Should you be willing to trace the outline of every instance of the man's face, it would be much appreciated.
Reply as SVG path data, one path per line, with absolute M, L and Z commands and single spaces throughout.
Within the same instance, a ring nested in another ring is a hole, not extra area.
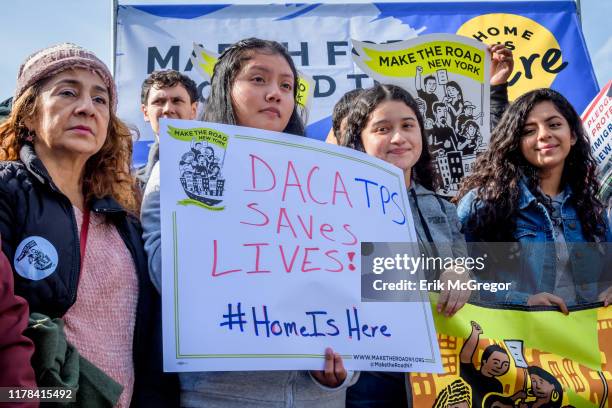
M 494 351 L 487 359 L 482 361 L 481 372 L 484 376 L 489 377 L 496 377 L 504 375 L 509 369 L 509 358 L 507 354 L 498 351 Z
M 159 117 L 178 119 L 195 119 L 196 113 L 196 102 L 190 102 L 190 98 L 188 92 L 182 84 L 176 84 L 174 87 L 158 88 L 154 85 L 151 87 L 146 104 L 140 105 L 146 122 L 150 122 L 152 129 L 156 135 L 159 134 Z
M 471 106 L 467 106 L 464 108 L 464 112 L 466 116 L 472 116 L 473 112 L 473 107 Z
M 435 111 L 435 117 L 438 122 L 444 122 L 446 114 L 446 109 L 442 106 L 438 106 Z
M 436 89 L 436 82 L 434 79 L 430 78 L 431 79 L 426 80 L 425 85 L 425 89 L 427 93 L 433 93 Z

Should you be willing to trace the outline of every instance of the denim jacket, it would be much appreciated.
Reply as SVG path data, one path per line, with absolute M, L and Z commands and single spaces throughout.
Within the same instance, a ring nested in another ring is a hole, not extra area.
M 526 304 L 529 295 L 544 292 L 553 293 L 555 287 L 557 259 L 554 241 L 554 225 L 545 206 L 536 199 L 527 186 L 525 182 L 521 180 L 515 231 L 511 234 L 513 241 L 518 243 L 515 248 L 508 244 L 509 253 L 514 251 L 514 261 L 505 260 L 495 265 L 494 275 L 496 280 L 511 283 L 511 290 L 496 293 L 493 300 L 500 303 Z M 570 186 L 566 186 L 561 207 L 561 225 L 569 254 L 569 261 L 576 292 L 576 304 L 596 301 L 599 293 L 610 285 L 610 272 L 612 261 L 609 251 L 605 242 L 588 243 L 583 234 L 581 224 L 577 214 Z M 462 229 L 468 242 L 483 242 L 482 238 L 476 235 L 466 227 L 470 219 L 477 215 L 476 190 L 471 190 L 459 203 L 457 209 L 459 219 L 462 224 Z M 612 242 L 612 234 L 607 221 L 604 241 Z M 569 306 L 575 302 L 566 302 Z

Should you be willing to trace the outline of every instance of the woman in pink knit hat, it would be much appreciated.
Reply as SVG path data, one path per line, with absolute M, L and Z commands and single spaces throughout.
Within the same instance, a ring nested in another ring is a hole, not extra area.
M 149 279 L 138 219 L 139 199 L 130 170 L 132 143 L 130 131 L 116 116 L 117 97 L 115 84 L 107 67 L 91 52 L 72 44 L 61 44 L 34 53 L 20 66 L 12 113 L 0 127 L 0 228 L 2 247 L 13 267 L 16 293 L 27 300 L 31 311 L 62 319 L 66 338 L 76 349 L 80 356 L 92 363 L 115 382 L 113 389 L 122 391 L 109 401 L 116 406 L 173 406 L 178 402 L 174 377 L 164 376 L 161 363 L 161 335 L 160 300 Z

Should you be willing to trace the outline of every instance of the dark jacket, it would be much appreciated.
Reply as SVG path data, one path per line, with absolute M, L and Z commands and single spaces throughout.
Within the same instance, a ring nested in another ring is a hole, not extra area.
M 78 229 L 72 205 L 68 198 L 60 192 L 30 145 L 26 145 L 21 148 L 19 161 L 0 162 L 0 233 L 2 237 L 2 248 L 12 262 L 15 280 L 15 292 L 28 301 L 31 312 L 39 312 L 52 317 L 62 317 L 76 300 L 80 269 L 80 250 Z M 178 383 L 175 375 L 164 375 L 162 368 L 161 301 L 148 276 L 146 256 L 141 238 L 141 228 L 138 220 L 129 214 L 112 198 L 108 197 L 88 203 L 90 209 L 94 212 L 105 215 L 107 220 L 115 226 L 132 256 L 138 277 L 139 291 L 133 344 L 135 379 L 132 406 L 175 406 L 178 402 Z
M 492 132 L 499 122 L 509 104 L 508 93 L 508 83 L 497 85 L 490 85 L 490 128 Z
M 1 123 L 7 119 L 10 114 L 12 107 L 12 102 L 13 98 L 11 97 L 1 102 L 0 103 L 0 123 Z

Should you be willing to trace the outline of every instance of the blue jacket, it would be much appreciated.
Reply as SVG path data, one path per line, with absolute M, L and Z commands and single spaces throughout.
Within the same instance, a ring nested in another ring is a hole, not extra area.
M 516 227 L 511 233 L 511 240 L 520 244 L 515 246 L 499 244 L 496 247 L 505 246 L 510 256 L 495 264 L 492 260 L 489 265 L 494 264 L 495 270 L 487 275 L 486 281 L 493 275 L 497 281 L 512 283 L 511 290 L 497 292 L 493 300 L 497 302 L 520 304 L 526 304 L 528 296 L 543 292 L 553 293 L 555 287 L 557 258 L 554 242 L 554 226 L 547 210 L 530 191 L 525 182 L 521 180 L 518 209 L 515 215 Z M 577 303 L 596 302 L 598 294 L 610 284 L 610 253 L 605 242 L 588 243 L 583 234 L 581 224 L 576 211 L 571 189 L 567 185 L 561 208 L 561 225 L 567 245 L 570 266 L 575 285 Z M 476 201 L 476 190 L 472 190 L 462 198 L 457 207 L 458 217 L 462 224 L 462 230 L 468 242 L 483 242 L 482 237 L 476 235 L 467 227 L 470 220 L 477 215 L 479 205 Z M 605 241 L 612 242 L 612 234 L 608 223 L 606 223 Z M 494 246 L 488 246 L 490 251 Z

